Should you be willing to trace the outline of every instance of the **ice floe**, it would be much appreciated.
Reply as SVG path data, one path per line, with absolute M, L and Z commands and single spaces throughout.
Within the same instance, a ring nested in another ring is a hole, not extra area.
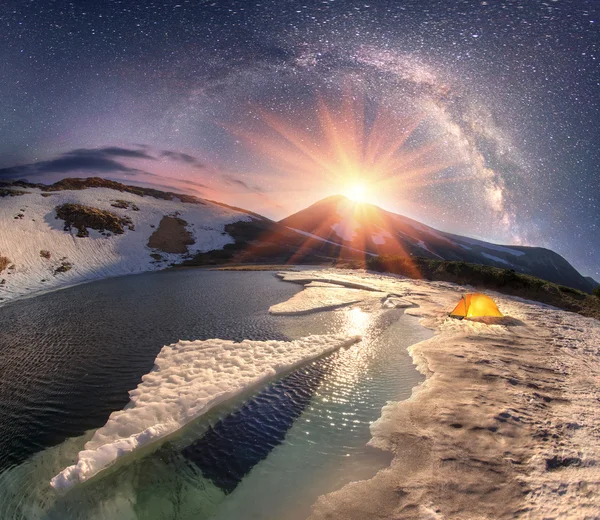
M 322 335 L 308 337 L 290 342 L 280 341 L 253 341 L 247 340 L 237 343 L 232 341 L 217 339 L 202 341 L 183 341 L 163 347 L 156 359 L 154 369 L 144 377 L 136 389 L 130 392 L 130 402 L 123 410 L 112 413 L 105 425 L 97 431 L 78 456 L 78 461 L 61 472 L 50 481 L 55 490 L 65 491 L 77 484 L 86 481 L 124 456 L 175 432 L 219 404 L 245 392 L 279 375 L 321 356 L 343 347 L 349 346 L 359 340 L 360 336 Z

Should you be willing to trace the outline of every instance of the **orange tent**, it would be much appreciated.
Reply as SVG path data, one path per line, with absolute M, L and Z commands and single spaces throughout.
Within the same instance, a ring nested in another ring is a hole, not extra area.
M 456 317 L 478 317 L 485 316 L 502 317 L 503 315 L 499 310 L 495 302 L 489 296 L 479 293 L 470 293 L 464 295 L 449 316 Z

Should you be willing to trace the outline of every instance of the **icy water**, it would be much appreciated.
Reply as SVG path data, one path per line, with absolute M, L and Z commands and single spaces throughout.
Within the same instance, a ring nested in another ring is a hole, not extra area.
M 112 279 L 16 302 L 0 308 L 0 412 L 0 518 L 171 519 L 281 519 L 305 518 L 318 495 L 335 490 L 350 481 L 369 477 L 389 462 L 387 454 L 367 447 L 370 423 L 378 417 L 385 401 L 407 398 L 420 377 L 412 365 L 405 347 L 430 336 L 415 320 L 395 310 L 369 312 L 356 308 L 299 317 L 275 317 L 267 315 L 268 306 L 286 300 L 302 288 L 286 283 L 265 272 L 218 272 L 188 270 Z M 128 402 L 128 393 L 151 368 L 161 346 L 183 339 L 289 339 L 316 333 L 342 332 L 363 334 L 365 339 L 359 344 L 312 363 L 235 402 L 219 408 L 189 426 L 167 442 L 60 498 L 47 484 L 52 476 L 72 462 L 95 429 L 103 425 L 111 411 L 121 409 Z

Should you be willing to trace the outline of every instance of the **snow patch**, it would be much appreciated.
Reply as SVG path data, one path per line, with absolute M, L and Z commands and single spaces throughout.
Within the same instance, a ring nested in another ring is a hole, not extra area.
M 302 230 L 286 226 L 288 230 L 289 229 L 299 234 L 315 239 L 315 240 L 335 245 L 344 246 L 340 243 L 336 242 L 325 239 L 321 237 Z
M 389 232 L 385 230 L 380 228 L 380 232 L 372 234 L 371 238 L 376 245 L 381 245 L 385 244 L 386 238 L 393 238 L 393 237 Z
M 341 218 L 340 222 L 331 225 L 331 227 L 338 236 L 344 240 L 350 242 L 357 236 L 356 229 L 360 227 L 360 224 L 354 219 L 352 217 L 346 216 L 343 217 L 338 214 Z
M 422 240 L 418 240 L 416 245 L 418 245 L 418 246 L 432 254 L 441 259 L 443 259 L 443 257 L 434 252 L 430 250 Z
M 484 257 L 497 262 L 505 264 L 509 266 L 511 266 L 513 265 L 509 262 L 503 259 L 496 256 L 481 252 L 480 254 Z
M 457 243 L 463 247 L 459 242 L 465 242 L 469 244 L 481 247 L 487 249 L 505 253 L 510 254 L 517 257 L 525 255 L 526 253 L 522 251 L 517 250 L 507 247 L 499 245 L 493 244 L 479 240 L 465 237 L 455 237 Z
M 321 311 L 330 310 L 344 306 L 361 303 L 375 303 L 379 304 L 388 297 L 387 293 L 350 288 L 319 282 L 311 282 L 305 286 L 305 289 L 286 301 L 270 307 L 269 312 L 276 315 L 298 315 Z
M 288 230 L 289 229 L 297 233 L 314 239 L 323 242 L 342 247 L 342 248 L 358 252 L 363 253 L 370 256 L 377 256 L 376 254 L 367 252 L 356 248 L 349 247 L 340 243 L 325 239 L 321 237 L 302 230 L 286 226 Z
M 445 236 L 431 227 L 427 226 L 416 221 L 410 221 L 410 226 L 417 230 L 424 232 L 438 239 L 455 245 L 455 243 L 446 236 Z
M 105 425 L 97 431 L 78 456 L 78 462 L 66 468 L 49 482 L 56 490 L 65 491 L 77 484 L 86 481 L 122 457 L 154 442 L 178 430 L 191 421 L 198 418 L 217 405 L 300 365 L 343 347 L 349 346 L 360 340 L 360 336 L 324 335 L 308 337 L 290 342 L 278 341 L 253 341 L 247 340 L 237 343 L 228 340 L 214 339 L 203 341 L 183 341 L 163 347 L 156 359 L 154 369 L 144 376 L 136 389 L 130 392 L 130 402 L 123 410 L 112 413 Z

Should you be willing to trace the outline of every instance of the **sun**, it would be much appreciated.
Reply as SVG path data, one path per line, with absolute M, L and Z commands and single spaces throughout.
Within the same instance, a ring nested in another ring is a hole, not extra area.
M 362 203 L 366 201 L 368 193 L 367 186 L 363 183 L 357 183 L 351 185 L 347 187 L 343 194 L 349 199 L 355 202 Z

